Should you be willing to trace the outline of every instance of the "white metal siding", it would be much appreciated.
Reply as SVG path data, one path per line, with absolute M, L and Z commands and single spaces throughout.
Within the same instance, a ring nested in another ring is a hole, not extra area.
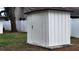
M 40 44 L 41 46 L 42 42 L 42 39 L 43 41 L 42 36 L 42 31 L 41 33 L 42 29 L 42 18 L 40 14 L 33 14 L 32 17 L 32 23 L 31 28 L 33 26 L 32 32 L 32 36 L 33 42 L 32 43 L 36 44 Z
M 66 44 L 70 44 L 70 14 L 66 12 L 54 11 L 50 11 L 49 16 L 49 44 L 50 46 L 61 45 Z
M 79 38 L 79 18 L 75 18 L 77 19 L 71 19 L 71 36 L 74 37 Z
M 32 35 L 31 32 L 32 34 L 31 26 L 32 22 L 31 24 L 32 15 L 27 15 L 27 41 L 28 43 L 32 43 L 33 39 L 32 40 Z
M 49 46 L 62 45 L 66 44 L 70 44 L 70 14 L 68 12 L 56 11 L 46 11 L 44 12 L 36 13 L 28 15 L 27 16 L 27 26 L 28 24 L 27 29 L 28 29 L 27 32 L 28 32 L 27 35 L 27 41 L 28 43 L 42 46 L 47 46 L 45 47 Z M 33 28 L 32 30 L 32 26 L 33 24 Z
M 43 45 L 44 46 L 48 44 L 48 23 L 47 25 L 48 21 L 48 13 L 47 12 L 45 13 L 38 13 L 30 15 L 27 16 L 28 28 L 27 32 L 28 30 L 28 37 L 27 35 L 28 39 L 27 42 L 32 44 Z M 33 25 L 33 29 L 31 28 Z
M 44 46 L 48 46 L 49 44 L 49 24 L 48 20 L 49 22 L 48 18 L 49 20 L 48 13 L 49 12 L 45 12 L 41 13 L 42 15 L 41 14 L 42 18 L 42 33 L 43 41 L 42 42 Z

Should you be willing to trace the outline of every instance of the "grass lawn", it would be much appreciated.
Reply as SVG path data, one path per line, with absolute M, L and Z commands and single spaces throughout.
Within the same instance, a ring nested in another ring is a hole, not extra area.
M 16 50 L 17 48 L 21 48 L 25 46 L 26 40 L 27 38 L 26 33 L 21 33 L 17 32 L 11 33 L 13 32 L 5 32 L 4 34 L 0 34 L 0 50 Z
M 13 32 L 4 32 L 4 34 L 0 34 L 0 50 L 3 51 L 30 51 L 34 50 L 32 51 L 36 50 L 34 51 L 39 50 L 39 51 L 42 50 L 42 51 L 45 50 L 43 51 L 48 50 L 48 49 L 43 48 L 35 46 L 34 46 L 27 44 L 26 45 L 27 37 L 27 33 Z
M 26 40 L 26 33 L 11 33 L 7 32 L 3 34 L 0 34 L 0 46 L 13 46 L 20 45 L 20 44 L 25 42 Z
M 27 37 L 27 33 L 13 32 L 4 32 L 4 34 L 0 34 L 0 51 L 47 51 L 51 49 L 48 49 L 44 48 L 31 45 L 30 45 L 26 43 Z M 71 38 L 71 43 L 73 44 L 77 44 L 70 47 L 65 48 L 55 49 L 52 51 L 57 51 L 55 50 L 62 51 L 67 50 L 67 51 L 71 50 L 69 51 L 73 50 L 71 51 L 75 50 L 74 51 L 76 50 L 79 51 L 79 38 Z

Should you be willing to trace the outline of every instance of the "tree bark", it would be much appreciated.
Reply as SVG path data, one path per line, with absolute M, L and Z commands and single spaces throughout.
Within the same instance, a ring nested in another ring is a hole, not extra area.
M 5 7 L 5 14 L 4 12 L 5 16 L 9 17 L 8 18 L 11 22 L 11 30 L 12 32 L 16 32 L 17 31 L 16 26 L 15 13 L 15 7 Z
M 11 30 L 12 32 L 16 32 L 17 30 L 16 29 L 16 25 L 15 14 L 14 15 L 15 10 L 14 7 L 11 7 L 10 10 L 11 16 L 10 14 L 11 26 Z
M 16 29 L 16 25 L 15 18 L 13 16 L 11 19 L 11 30 L 12 32 L 16 32 L 17 30 Z

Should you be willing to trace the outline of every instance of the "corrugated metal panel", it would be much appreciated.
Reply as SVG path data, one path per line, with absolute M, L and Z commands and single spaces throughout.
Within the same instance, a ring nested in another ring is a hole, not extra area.
M 41 15 L 42 17 L 41 21 L 42 19 L 42 41 L 43 39 L 42 44 L 45 46 L 49 45 L 49 25 L 48 20 L 49 22 L 48 17 L 48 12 L 44 12 L 40 14 L 43 14 Z
M 27 26 L 28 24 L 28 29 L 27 27 L 28 31 L 28 37 L 27 35 L 28 39 L 27 42 L 31 44 L 39 45 L 46 46 L 53 46 L 57 45 L 70 44 L 70 14 L 67 12 L 53 11 L 46 11 L 44 12 L 37 13 L 35 14 L 31 14 L 27 16 L 27 21 L 28 19 L 27 23 L 28 22 Z M 32 28 L 33 25 L 33 30 Z
M 68 13 L 66 13 L 66 28 L 65 26 L 66 30 L 66 33 L 65 31 L 66 35 L 66 39 L 65 44 L 70 44 L 72 42 L 70 42 L 71 30 L 71 23 L 70 14 Z
M 49 15 L 50 13 L 49 17 L 50 15 L 49 20 L 50 18 L 49 23 L 49 45 L 52 46 L 57 45 L 70 44 L 70 14 L 66 12 L 54 11 L 55 12 L 51 11 L 50 11 Z
M 48 40 L 47 42 L 48 38 L 48 29 L 47 31 L 48 27 L 47 29 L 48 24 L 47 26 L 48 20 L 48 16 L 47 12 L 45 13 L 38 13 L 31 15 L 27 16 L 27 21 L 28 19 L 27 23 L 28 21 L 28 31 L 27 29 L 28 33 L 28 37 L 27 35 L 28 39 L 27 41 L 28 43 L 31 42 L 31 44 L 43 45 L 43 46 L 47 45 Z M 32 27 L 33 25 L 33 29 Z
M 32 17 L 32 26 L 30 27 L 34 27 L 32 29 L 32 38 L 34 42 L 32 43 L 36 44 L 40 44 L 41 46 L 42 42 L 42 18 L 41 14 L 33 14 Z
M 72 20 L 71 25 L 71 36 L 74 37 L 79 38 L 79 18 L 75 19 L 70 19 Z
M 32 15 L 27 15 L 27 41 L 28 43 L 32 43 L 33 39 L 32 38 L 32 33 L 31 35 L 32 31 L 31 26 L 32 25 L 31 21 L 32 17 Z

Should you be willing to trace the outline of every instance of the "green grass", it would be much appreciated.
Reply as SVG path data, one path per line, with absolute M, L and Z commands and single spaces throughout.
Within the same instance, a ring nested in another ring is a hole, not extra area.
M 48 49 L 45 49 L 38 47 L 27 44 L 26 43 L 27 37 L 27 33 L 23 33 L 15 32 L 4 32 L 4 34 L 0 34 L 0 51 L 44 51 Z M 72 38 L 71 41 L 72 44 L 79 44 L 79 38 Z
M 43 48 L 31 45 L 30 45 L 26 43 L 27 37 L 27 33 L 23 33 L 15 32 L 4 32 L 4 34 L 0 34 L 0 51 L 47 51 L 48 49 Z
M 15 32 L 5 32 L 4 34 L 0 34 L 0 46 L 16 46 L 25 47 L 27 37 L 27 33 L 23 33 Z M 77 38 L 72 38 L 71 41 L 72 44 L 79 44 L 79 39 Z
M 5 34 L 0 34 L 0 46 L 10 46 L 23 45 L 26 41 L 26 33 L 3 33 Z

